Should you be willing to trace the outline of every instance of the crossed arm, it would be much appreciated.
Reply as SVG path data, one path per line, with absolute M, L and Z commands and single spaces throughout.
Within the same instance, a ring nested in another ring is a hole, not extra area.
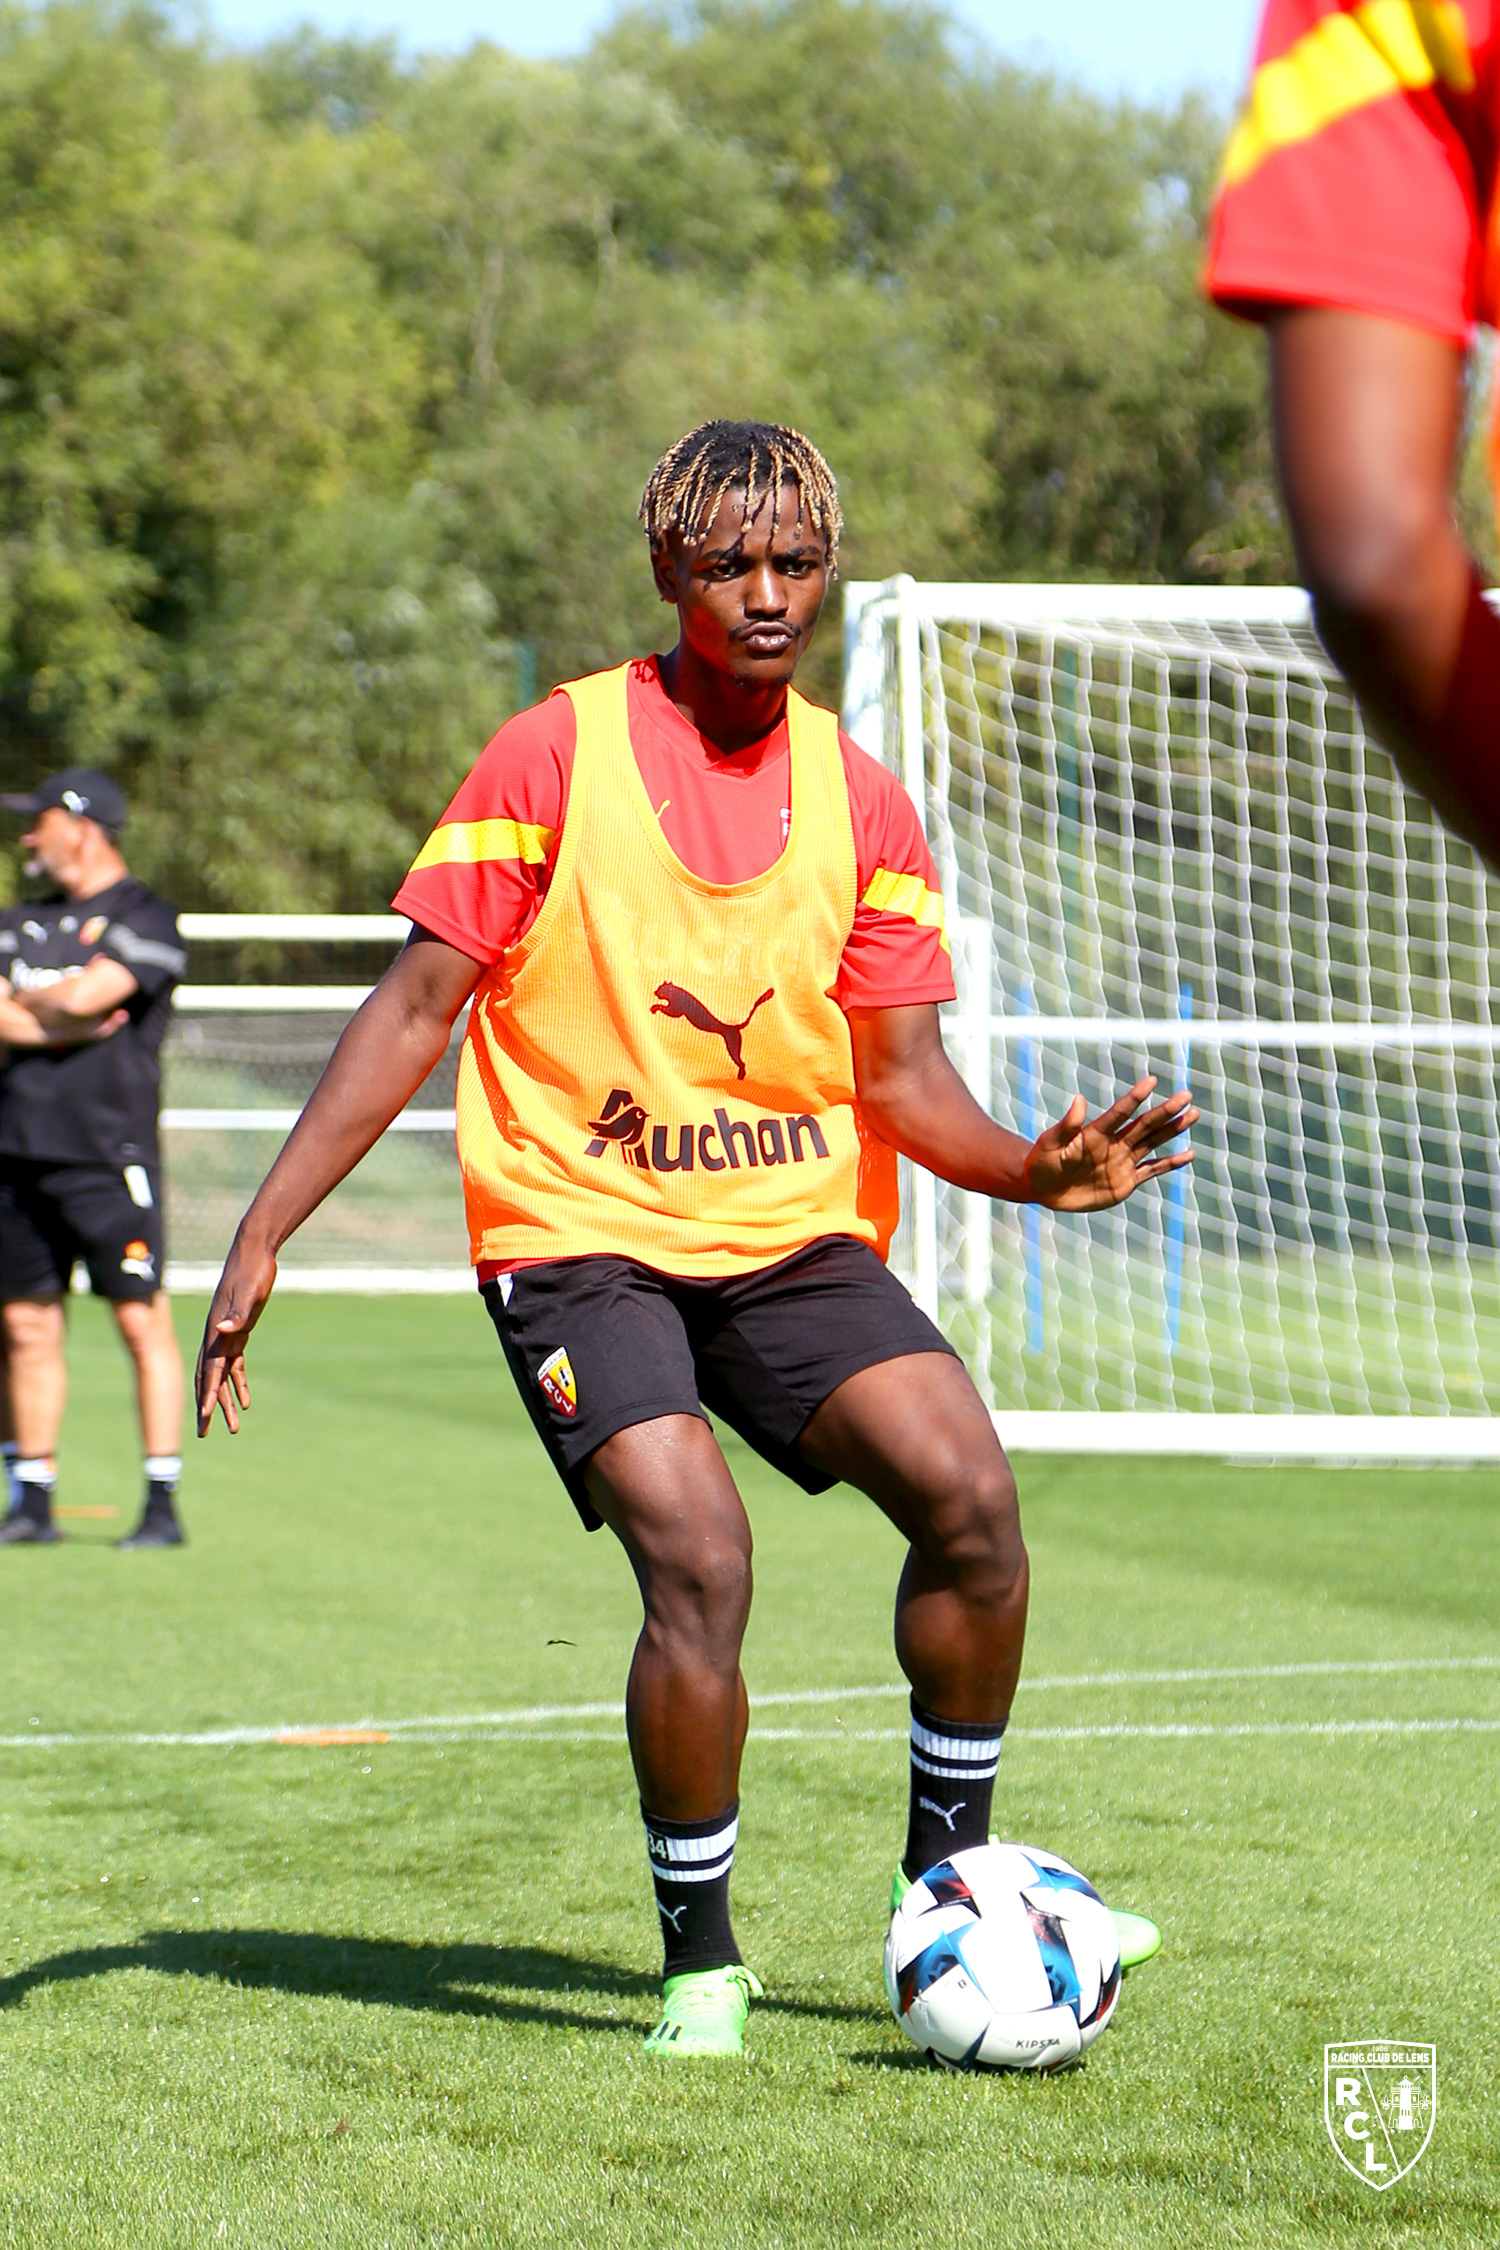
M 482 965 L 418 928 L 401 955 L 346 1029 L 297 1124 L 240 1224 L 209 1313 L 197 1374 L 198 1429 L 204 1435 L 218 1407 L 232 1431 L 250 1396 L 243 1358 L 248 1338 L 273 1289 L 279 1247 L 365 1155 L 446 1052 L 453 1023 L 480 980 Z M 1138 1113 L 1155 1080 L 1142 1080 L 1098 1119 L 1086 1123 L 1082 1097 L 1076 1097 L 1065 1118 L 1031 1145 L 995 1124 L 973 1100 L 943 1051 L 935 1005 L 860 1012 L 850 1018 L 857 1083 L 864 1111 L 887 1142 L 958 1184 L 1009 1199 L 1044 1201 L 1059 1209 L 1090 1210 L 1120 1202 L 1142 1181 L 1190 1160 L 1186 1152 L 1160 1158 L 1156 1148 L 1197 1120 L 1185 1093 L 1143 1116 Z
M 16 1048 L 75 1045 L 114 1032 L 123 1021 L 123 1005 L 139 989 L 136 977 L 120 963 L 99 955 L 77 976 L 21 994 L 15 994 L 7 981 L 0 977 L 0 1046 Z

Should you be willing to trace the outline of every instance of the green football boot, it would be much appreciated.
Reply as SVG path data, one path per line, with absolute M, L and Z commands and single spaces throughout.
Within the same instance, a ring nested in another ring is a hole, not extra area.
M 1122 1972 L 1144 1964 L 1159 1951 L 1163 1941 L 1160 1929 L 1146 1917 L 1125 1910 L 1109 1909 L 1116 1929 Z M 893 1875 L 890 1900 L 890 1913 L 894 1915 L 912 1885 L 899 1861 Z M 999 1842 L 998 1836 L 991 1836 L 989 1840 L 993 1845 Z
M 1110 1909 L 1119 1945 L 1122 1971 L 1138 1967 L 1153 1957 L 1160 1949 L 1163 1941 L 1160 1929 L 1146 1917 L 1124 1910 Z
M 707 1970 L 684 1972 L 664 1981 L 662 2020 L 645 2036 L 644 2047 L 648 2055 L 674 2057 L 740 2057 L 743 2052 L 743 2034 L 751 1999 L 762 1997 L 764 1988 L 753 1972 L 741 1964 Z

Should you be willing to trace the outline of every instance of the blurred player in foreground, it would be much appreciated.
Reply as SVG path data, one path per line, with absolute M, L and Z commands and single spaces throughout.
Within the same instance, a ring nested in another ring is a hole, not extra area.
M 1430 6 L 1413 0 L 1268 0 L 1248 104 L 1228 147 L 1207 262 L 1208 290 L 1221 306 L 1265 322 L 1269 335 L 1279 466 L 1301 571 L 1313 594 L 1319 631 L 1407 776 L 1491 860 L 1500 861 L 1500 630 L 1454 520 L 1453 487 L 1465 413 L 1464 356 L 1475 326 L 1500 314 L 1500 218 L 1495 191 L 1500 115 L 1500 10 L 1489 0 Z
M 728 1911 L 748 1704 L 739 1659 L 751 1598 L 751 1527 L 704 1407 L 811 1494 L 844 1478 L 874 1499 L 910 1544 L 896 1605 L 896 1651 L 913 1688 L 907 1876 L 986 1836 L 1001 1740 L 1021 1661 L 1028 1578 L 1013 1481 L 984 1407 L 957 1357 L 882 1262 L 897 1215 L 897 1150 L 968 1189 L 1077 1211 L 1107 1208 L 1188 1157 L 1156 1152 L 1196 1118 L 1185 1093 L 1143 1114 L 1150 1078 L 1090 1122 L 1081 1097 L 1031 1146 L 985 1116 L 944 1056 L 937 1005 L 954 993 L 935 877 L 914 809 L 898 783 L 789 688 L 831 581 L 841 521 L 833 475 L 809 441 L 779 426 L 718 422 L 690 431 L 652 472 L 642 507 L 659 594 L 679 614 L 676 650 L 573 683 L 500 730 L 434 832 L 395 902 L 416 923 L 408 947 L 352 1023 L 239 1231 L 208 1319 L 198 1387 L 200 1428 L 248 1403 L 242 1354 L 274 1284 L 276 1250 L 368 1149 L 444 1052 L 456 1013 L 474 995 L 458 1081 L 458 1138 L 478 1280 L 518 1389 L 586 1527 L 609 1524 L 630 1557 L 645 1609 L 627 1692 L 628 1725 L 665 1948 L 663 2015 L 647 2044 L 658 2054 L 737 2054 L 755 1979 L 741 1964 Z
M 56 1450 L 66 1398 L 65 1303 L 75 1262 L 84 1262 L 94 1293 L 108 1300 L 134 1366 L 145 1463 L 144 1513 L 124 1548 L 156 1548 L 183 1543 L 176 1510 L 184 1373 L 162 1275 L 163 1239 L 158 1145 L 159 1053 L 185 962 L 174 909 L 132 877 L 117 845 L 127 801 L 112 779 L 91 769 L 71 768 L 49 777 L 31 794 L 0 800 L 30 823 L 23 840 L 35 871 L 51 879 L 54 897 L 0 912 L 0 1293 L 14 1430 L 14 1505 L 0 1526 L 0 1545 L 43 1544 L 63 1537 L 51 1514 Z

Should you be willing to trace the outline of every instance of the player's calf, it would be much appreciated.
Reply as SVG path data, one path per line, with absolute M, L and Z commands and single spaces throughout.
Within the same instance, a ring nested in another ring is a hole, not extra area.
M 955 1852 L 986 1841 L 1002 1743 L 1021 1660 L 1026 1616 L 1028 1569 L 1013 1475 L 987 1430 L 978 1444 L 940 1459 L 912 1519 L 912 1545 L 897 1597 L 896 1648 L 911 1685 L 908 1828 L 901 1869 L 913 1879 Z
M 729 1913 L 729 1893 L 738 1821 L 738 1770 L 748 1713 L 739 1660 L 752 1594 L 751 1535 L 742 1504 L 707 1424 L 679 1415 L 626 1429 L 600 1447 L 589 1463 L 588 1496 L 625 1547 L 640 1588 L 644 1614 L 627 1690 L 627 1721 L 663 1945 L 665 1988 L 690 2005 L 693 2026 L 666 2015 L 653 2038 L 673 2052 L 737 2052 L 747 1993 Z M 713 1982 L 712 2016 L 725 2014 L 724 2047 L 701 2013 L 705 1976 Z
M 919 1704 L 935 1714 L 969 1723 L 1001 1722 L 1009 1710 L 1020 1668 L 1026 1620 L 1029 1574 L 1013 1476 L 997 1445 L 939 1464 L 906 1513 L 910 1549 L 898 1590 L 895 1627 L 897 1653 Z

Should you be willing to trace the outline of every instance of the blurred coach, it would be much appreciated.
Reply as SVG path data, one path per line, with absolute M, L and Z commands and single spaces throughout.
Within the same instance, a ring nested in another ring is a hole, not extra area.
M 48 778 L 31 795 L 0 797 L 4 809 L 27 817 L 28 872 L 45 875 L 56 888 L 49 901 L 0 910 L 0 1298 L 13 1424 L 12 1505 L 0 1525 L 0 1545 L 49 1543 L 62 1537 L 52 1512 L 56 1449 L 66 1395 L 64 1302 L 75 1262 L 84 1263 L 94 1293 L 108 1300 L 135 1368 L 145 1465 L 145 1500 L 140 1524 L 121 1547 L 177 1546 L 184 1536 L 175 1510 L 184 1376 L 162 1275 L 163 1239 L 158 1141 L 159 1053 L 185 962 L 174 909 L 131 876 L 117 843 L 127 812 L 123 793 L 105 774 L 73 767 Z

